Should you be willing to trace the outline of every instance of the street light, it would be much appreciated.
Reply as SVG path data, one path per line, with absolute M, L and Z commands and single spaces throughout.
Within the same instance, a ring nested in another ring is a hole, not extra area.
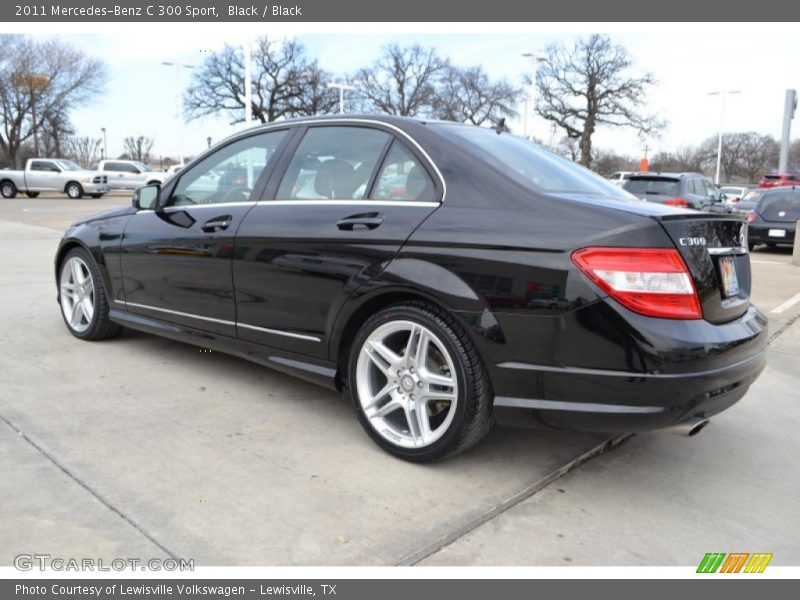
M 208 136 L 206 141 L 207 141 L 208 148 L 210 148 L 212 140 L 211 136 Z
M 721 99 L 720 110 L 720 123 L 718 139 L 717 159 L 716 164 L 715 184 L 719 186 L 720 180 L 721 158 L 722 144 L 722 140 L 724 124 L 725 99 L 727 95 L 741 94 L 741 90 L 718 90 L 707 93 L 711 96 L 719 95 Z
M 333 88 L 337 88 L 339 91 L 339 114 L 344 114 L 344 90 L 348 90 L 351 91 L 356 89 L 355 86 L 350 85 L 342 83 L 330 83 L 328 86 L 329 89 Z
M 537 71 L 539 63 L 547 61 L 547 57 L 542 53 L 535 51 L 522 52 L 521 56 L 525 58 L 531 59 L 532 67 L 532 75 L 530 93 L 530 97 L 525 100 L 524 137 L 527 138 L 529 129 L 528 122 L 529 118 L 528 101 L 530 101 L 530 111 L 531 113 L 535 111 L 535 101 L 536 79 Z
M 194 69 L 195 65 L 171 61 L 162 61 L 161 65 L 168 66 L 175 66 L 176 99 L 177 113 L 179 123 L 178 150 L 179 155 L 178 160 L 178 165 L 184 165 L 182 144 L 184 129 L 184 125 L 181 96 L 182 95 L 181 80 L 182 69 Z
M 107 144 L 107 136 L 106 127 L 101 127 L 101 130 L 103 134 L 103 159 L 107 159 L 108 157 Z

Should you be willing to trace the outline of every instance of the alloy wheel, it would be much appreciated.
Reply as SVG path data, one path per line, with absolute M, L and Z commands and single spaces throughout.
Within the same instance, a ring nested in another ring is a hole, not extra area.
M 86 263 L 80 257 L 74 256 L 66 260 L 62 268 L 60 282 L 60 291 L 61 307 L 66 321 L 71 329 L 78 333 L 83 333 L 90 327 L 94 315 L 95 305 L 95 291 L 91 273 Z
M 418 323 L 407 320 L 395 320 L 377 327 L 362 344 L 356 364 L 356 391 L 364 414 L 375 431 L 388 442 L 406 448 L 422 448 L 433 444 L 447 432 L 455 415 L 458 398 L 458 383 L 453 360 L 445 346 L 433 331 Z

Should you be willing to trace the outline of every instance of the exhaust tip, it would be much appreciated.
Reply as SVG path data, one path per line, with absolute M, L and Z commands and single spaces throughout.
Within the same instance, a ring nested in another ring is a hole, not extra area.
M 702 431 L 710 423 L 710 419 L 700 418 L 691 418 L 666 428 L 665 431 L 677 435 L 688 437 L 693 437 Z

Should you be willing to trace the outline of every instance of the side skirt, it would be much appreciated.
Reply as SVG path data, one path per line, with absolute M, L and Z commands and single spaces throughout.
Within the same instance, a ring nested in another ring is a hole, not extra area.
M 129 328 L 236 356 L 285 373 L 336 391 L 336 364 L 331 362 L 273 348 L 189 327 L 155 319 L 112 308 L 109 312 L 109 318 L 113 321 Z

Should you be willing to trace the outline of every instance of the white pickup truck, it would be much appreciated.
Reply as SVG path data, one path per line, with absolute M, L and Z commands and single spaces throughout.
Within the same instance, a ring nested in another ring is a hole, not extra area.
M 64 159 L 28 159 L 24 171 L 0 169 L 0 194 L 7 199 L 13 198 L 19 193 L 25 193 L 28 197 L 35 198 L 42 192 L 47 191 L 65 193 L 72 199 L 78 199 L 85 195 L 89 195 L 95 198 L 99 198 L 109 190 L 107 176 L 98 172 L 85 170 L 77 164 L 72 161 Z
M 111 159 L 100 161 L 96 170 L 108 176 L 109 187 L 116 189 L 125 189 L 134 190 L 146 185 L 157 184 L 162 184 L 166 177 L 166 173 L 162 171 L 154 170 L 140 162 L 131 160 Z

